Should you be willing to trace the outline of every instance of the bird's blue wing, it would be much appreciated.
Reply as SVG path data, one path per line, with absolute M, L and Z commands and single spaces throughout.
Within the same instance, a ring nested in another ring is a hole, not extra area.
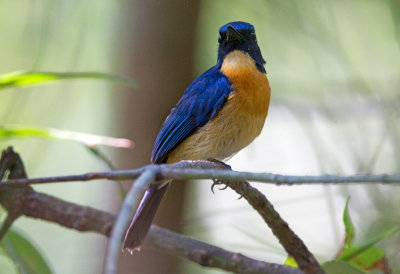
M 186 138 L 198 128 L 207 123 L 223 106 L 232 90 L 230 82 L 226 76 L 220 72 L 219 68 L 216 66 L 210 69 L 196 79 L 187 89 L 182 96 L 175 108 L 173 108 L 170 114 L 167 118 L 160 132 L 157 137 L 152 154 L 152 163 L 161 163 L 165 162 L 170 152 Z

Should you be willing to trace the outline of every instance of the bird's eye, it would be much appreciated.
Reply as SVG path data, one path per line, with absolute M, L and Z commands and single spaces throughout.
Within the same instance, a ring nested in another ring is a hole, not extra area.
M 250 32 L 249 38 L 252 40 L 256 40 L 256 35 L 253 31 L 251 34 Z

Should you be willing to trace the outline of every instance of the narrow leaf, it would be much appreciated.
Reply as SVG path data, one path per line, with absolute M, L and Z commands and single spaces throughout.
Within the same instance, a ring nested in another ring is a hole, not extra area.
M 400 227 L 396 226 L 376 236 L 364 243 L 356 246 L 352 246 L 348 248 L 345 248 L 342 253 L 338 256 L 338 259 L 345 260 L 349 260 L 357 256 L 372 247 L 378 242 L 383 239 L 400 230 Z
M 114 82 L 118 82 L 132 87 L 136 87 L 136 81 L 132 78 L 120 75 L 98 72 L 51 72 L 29 71 L 18 71 L 11 73 L 0 75 L 0 89 L 12 88 L 24 86 L 28 86 L 56 81 L 62 80 L 73 79 L 97 79 L 110 81 Z
M 354 226 L 350 217 L 348 208 L 350 197 L 348 197 L 346 201 L 346 203 L 343 215 L 343 220 L 345 227 L 345 246 L 350 246 L 352 243 L 354 239 L 355 235 L 355 231 Z
M 19 233 L 13 230 L 9 230 L 5 236 L 2 242 L 2 246 L 6 251 L 9 256 L 13 259 L 14 263 L 18 266 L 19 272 L 23 274 L 36 273 L 46 274 L 47 273 L 51 273 L 51 270 L 45 260 L 37 249 L 24 237 Z
M 348 197 L 346 204 L 343 215 L 343 220 L 345 227 L 346 232 L 344 245 L 341 249 L 336 257 L 337 260 L 345 261 L 349 263 L 359 269 L 364 270 L 372 270 L 376 269 L 383 270 L 385 274 L 390 272 L 390 268 L 385 257 L 384 251 L 374 245 L 381 240 L 400 230 L 400 227 L 396 226 L 370 239 L 363 244 L 355 245 L 352 244 L 354 239 L 355 234 L 354 227 L 351 220 L 349 213 L 348 207 L 349 203 L 349 199 Z
M 9 125 L 5 126 L 0 126 L 0 138 L 31 137 L 38 137 L 52 139 L 60 139 L 74 141 L 78 142 L 90 147 L 98 145 L 102 145 L 114 147 L 127 148 L 131 148 L 134 146 L 134 142 L 128 139 L 108 137 L 96 135 L 89 134 L 56 129 L 50 128 L 43 128 L 27 126 L 22 126 Z

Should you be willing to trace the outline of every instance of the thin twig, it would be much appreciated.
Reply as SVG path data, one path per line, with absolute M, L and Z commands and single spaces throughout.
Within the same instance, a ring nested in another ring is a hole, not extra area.
M 143 172 L 145 168 L 138 168 L 140 169 L 127 170 L 123 170 L 104 172 L 93 172 L 81 174 L 74 175 L 60 176 L 54 176 L 37 178 L 25 179 L 15 179 L 4 181 L 0 181 L 0 187 L 4 186 L 11 187 L 18 187 L 36 184 L 69 182 L 87 181 L 103 179 L 110 180 L 131 180 L 136 178 Z
M 107 250 L 106 256 L 105 273 L 108 274 L 112 274 L 117 273 L 118 259 L 122 249 L 122 243 L 123 237 L 129 226 L 129 224 L 133 217 L 135 212 L 139 205 L 141 199 L 146 190 L 149 186 L 154 180 L 156 175 L 154 169 L 148 168 L 143 172 L 133 184 L 131 188 L 126 196 L 119 213 L 111 234 L 110 239 Z
M 346 176 L 334 175 L 300 176 L 294 176 L 269 173 L 241 172 L 229 170 L 219 170 L 207 161 L 192 161 L 193 168 L 183 168 L 182 162 L 173 164 L 153 166 L 151 165 L 137 169 L 112 171 L 108 172 L 94 172 L 75 175 L 46 177 L 27 179 L 19 179 L 4 181 L 0 182 L 0 187 L 4 186 L 15 187 L 24 186 L 34 184 L 96 180 L 100 179 L 113 180 L 129 180 L 137 178 L 146 169 L 151 167 L 156 169 L 158 178 L 183 180 L 194 179 L 215 179 L 229 181 L 250 181 L 280 185 L 327 184 L 350 184 L 354 183 L 373 184 L 400 184 L 400 174 L 380 174 L 376 175 L 370 174 L 359 174 Z M 208 162 L 208 167 L 200 169 L 198 167 L 203 165 Z

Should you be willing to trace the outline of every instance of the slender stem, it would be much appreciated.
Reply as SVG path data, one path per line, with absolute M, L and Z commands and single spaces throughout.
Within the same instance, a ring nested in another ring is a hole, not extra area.
M 117 273 L 118 259 L 122 249 L 122 241 L 126 231 L 128 229 L 130 221 L 132 220 L 133 216 L 139 205 L 141 198 L 150 184 L 154 181 L 156 173 L 154 169 L 148 168 L 143 172 L 133 184 L 131 188 L 126 196 L 121 208 L 114 226 L 112 230 L 108 247 L 106 255 L 105 274 L 113 274 Z

